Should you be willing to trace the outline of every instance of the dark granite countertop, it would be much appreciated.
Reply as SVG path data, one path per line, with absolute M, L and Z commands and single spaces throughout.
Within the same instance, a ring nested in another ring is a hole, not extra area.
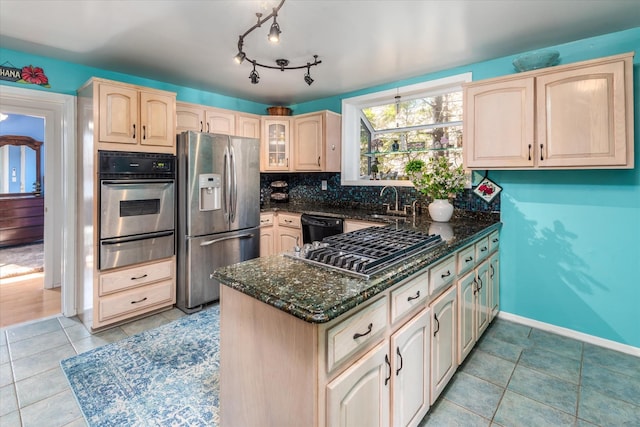
M 445 242 L 428 252 L 411 256 L 402 262 L 366 280 L 286 257 L 281 254 L 258 258 L 218 269 L 213 273 L 223 284 L 311 323 L 325 323 L 374 297 L 400 281 L 438 261 L 480 237 L 500 228 L 501 224 L 497 215 L 457 212 L 449 223 L 431 222 L 427 214 L 406 217 L 406 221 L 392 225 L 400 228 L 407 228 L 430 234 L 440 234 Z M 287 204 L 266 207 L 263 211 L 303 212 L 337 216 L 342 218 L 373 221 L 371 211 L 352 209 L 319 207 Z

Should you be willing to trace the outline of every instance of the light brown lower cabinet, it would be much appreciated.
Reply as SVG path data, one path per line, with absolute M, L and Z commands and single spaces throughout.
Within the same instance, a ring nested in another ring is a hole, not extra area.
M 221 286 L 221 331 L 220 408 L 221 426 L 326 427 L 415 427 L 419 424 L 458 368 L 458 284 L 454 261 L 475 257 L 475 241 L 470 252 L 467 247 L 404 280 L 359 306 L 326 323 L 309 323 L 225 285 Z M 474 276 L 480 270 L 487 289 L 491 289 L 497 273 L 492 274 L 491 267 L 497 268 L 497 259 L 491 256 L 478 267 L 464 270 L 463 275 Z M 437 293 L 429 294 L 430 278 L 443 280 L 444 285 L 431 286 Z M 478 240 L 482 249 L 487 237 Z

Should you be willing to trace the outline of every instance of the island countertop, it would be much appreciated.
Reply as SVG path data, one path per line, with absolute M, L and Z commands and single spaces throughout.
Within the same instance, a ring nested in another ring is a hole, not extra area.
M 406 218 L 406 223 L 393 224 L 394 227 L 411 229 L 430 234 L 441 234 L 444 243 L 424 253 L 408 257 L 402 262 L 383 271 L 367 280 L 290 258 L 280 254 L 257 258 L 215 270 L 213 275 L 223 284 L 310 323 L 322 323 L 327 322 L 363 303 L 404 279 L 428 267 L 475 240 L 501 228 L 501 223 L 494 217 L 457 217 L 446 223 L 431 222 L 427 215 Z

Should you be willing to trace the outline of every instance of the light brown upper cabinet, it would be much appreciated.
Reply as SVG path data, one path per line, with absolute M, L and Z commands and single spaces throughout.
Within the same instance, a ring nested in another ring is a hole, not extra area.
M 214 133 L 257 138 L 260 138 L 260 116 L 243 113 L 238 113 L 234 111 L 181 102 L 178 102 L 176 108 L 176 120 L 177 124 L 176 129 L 177 133 L 188 131 Z
M 293 171 L 309 171 L 340 172 L 341 147 L 341 115 L 328 111 L 321 111 L 293 117 Z
M 126 144 L 142 146 L 152 146 L 175 147 L 175 94 L 168 92 L 98 79 L 93 79 L 90 85 L 98 89 L 98 143 L 107 143 Z M 115 147 L 108 147 L 117 150 Z
M 633 132 L 633 52 L 604 58 L 548 68 L 466 84 L 464 91 L 464 166 L 474 169 L 597 169 L 634 167 Z
M 341 115 L 328 111 L 321 111 L 295 116 L 264 116 L 262 122 L 263 129 L 262 144 L 262 171 L 303 172 L 339 172 L 341 164 Z

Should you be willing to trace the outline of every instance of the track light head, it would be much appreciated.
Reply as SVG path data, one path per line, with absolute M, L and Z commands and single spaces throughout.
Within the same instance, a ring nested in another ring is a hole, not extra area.
M 310 86 L 314 81 L 314 80 L 310 75 L 310 67 L 307 68 L 307 72 L 304 76 L 304 81 Z
M 240 51 L 239 51 L 237 55 L 234 58 L 234 59 L 237 64 L 241 64 L 245 59 L 246 58 L 246 54 L 244 52 Z
M 268 37 L 269 41 L 273 43 L 278 43 L 279 41 L 279 36 L 281 32 L 279 25 L 276 20 L 276 12 L 274 8 L 274 19 L 272 24 L 270 28 L 270 31 Z
M 258 73 L 255 68 L 255 64 L 254 63 L 254 67 L 250 74 L 249 78 L 252 84 L 257 84 L 259 81 L 260 77 Z

